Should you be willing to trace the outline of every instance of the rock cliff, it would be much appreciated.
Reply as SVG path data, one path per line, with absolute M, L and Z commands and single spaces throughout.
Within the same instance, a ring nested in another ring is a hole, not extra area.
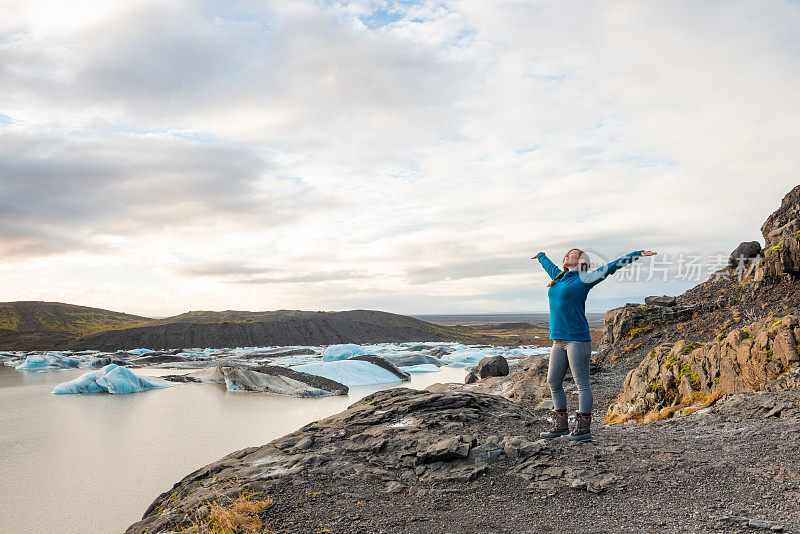
M 625 368 L 636 367 L 628 371 L 619 400 L 608 409 L 607 420 L 616 421 L 670 413 L 677 407 L 711 401 L 711 395 L 748 391 L 789 389 L 798 386 L 800 369 L 800 317 L 797 313 L 800 305 L 800 185 L 784 196 L 780 207 L 761 226 L 766 246 L 753 242 L 744 242 L 732 252 L 727 266 L 713 274 L 708 280 L 675 298 L 673 305 L 628 305 L 608 312 L 605 322 L 605 333 L 596 360 L 600 364 Z

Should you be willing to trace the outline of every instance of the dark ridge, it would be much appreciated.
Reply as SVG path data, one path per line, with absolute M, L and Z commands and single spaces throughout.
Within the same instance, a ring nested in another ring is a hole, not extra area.
M 242 346 L 301 345 L 322 345 L 342 343 L 365 343 L 427 341 L 468 341 L 485 340 L 482 336 L 471 335 L 452 328 L 435 325 L 405 316 L 370 310 L 356 310 L 341 312 L 272 312 L 260 315 L 258 322 L 216 322 L 188 323 L 181 321 L 149 326 L 107 331 L 77 339 L 69 344 L 68 348 L 79 350 L 89 349 L 112 350 L 139 348 L 155 349 L 189 347 L 205 347 L 218 348 Z

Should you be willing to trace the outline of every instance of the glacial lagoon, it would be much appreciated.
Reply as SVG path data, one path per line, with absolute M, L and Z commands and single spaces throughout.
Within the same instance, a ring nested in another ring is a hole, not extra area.
M 23 369 L 27 354 L 4 352 L 5 365 L 0 365 L 0 500 L 0 532 L 120 532 L 139 518 L 154 499 L 187 474 L 234 451 L 268 442 L 313 421 L 335 414 L 361 398 L 379 390 L 398 386 L 420 389 L 437 382 L 463 382 L 467 368 L 488 355 L 503 354 L 511 360 L 548 351 L 541 348 L 490 348 L 441 343 L 429 344 L 431 349 L 438 348 L 442 366 L 423 364 L 421 368 L 409 368 L 411 381 L 350 386 L 348 395 L 300 398 L 260 393 L 228 391 L 224 385 L 189 383 L 137 393 L 112 395 L 108 393 L 53 395 L 55 387 L 90 372 L 89 363 L 104 354 L 39 353 L 47 360 L 77 358 L 65 369 L 47 365 Z M 186 373 L 203 364 L 226 357 L 234 361 L 258 348 L 251 347 L 226 350 L 191 350 L 199 362 L 195 365 L 177 363 L 131 368 L 136 375 L 146 378 Z M 298 366 L 322 361 L 323 347 L 315 347 L 313 355 L 266 360 L 261 363 Z M 403 355 L 415 344 L 382 344 L 363 347 L 369 354 Z

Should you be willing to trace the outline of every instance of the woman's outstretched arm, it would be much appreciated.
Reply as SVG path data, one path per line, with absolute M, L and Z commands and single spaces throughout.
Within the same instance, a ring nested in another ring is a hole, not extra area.
M 544 252 L 540 252 L 531 259 L 538 259 L 542 266 L 546 271 L 551 278 L 551 279 L 555 279 L 562 271 L 546 256 Z
M 587 274 L 580 273 L 582 281 L 591 288 L 621 268 L 637 260 L 642 256 L 648 256 L 656 254 L 651 251 L 639 250 L 627 254 Z

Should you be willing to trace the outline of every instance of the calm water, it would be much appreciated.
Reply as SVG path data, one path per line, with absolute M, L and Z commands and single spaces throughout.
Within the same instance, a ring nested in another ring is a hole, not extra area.
M 350 387 L 350 395 L 313 399 L 290 398 L 257 393 L 229 392 L 222 386 L 207 384 L 183 384 L 170 388 L 127 395 L 51 395 L 54 385 L 84 374 L 87 369 L 41 373 L 22 372 L 0 364 L 0 533 L 119 533 L 140 518 L 152 500 L 189 473 L 236 450 L 266 443 L 311 422 L 338 412 L 370 393 L 391 387 L 403 386 L 421 389 L 434 382 L 464 381 L 465 369 L 442 367 L 439 372 L 412 374 L 412 381 L 378 386 Z M 137 374 L 157 376 L 176 372 L 162 369 L 135 369 Z

